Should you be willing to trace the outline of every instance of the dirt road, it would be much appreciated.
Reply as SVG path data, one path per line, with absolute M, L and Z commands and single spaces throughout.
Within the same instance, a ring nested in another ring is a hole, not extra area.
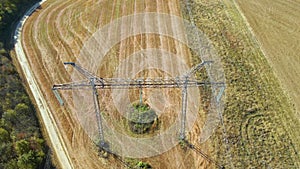
M 43 121 L 42 122 L 46 129 L 49 138 L 52 145 L 51 146 L 61 166 L 66 169 L 73 168 L 70 162 L 70 158 L 67 151 L 58 128 L 46 101 L 38 85 L 33 73 L 30 68 L 28 61 L 23 49 L 21 41 L 22 34 L 21 33 L 24 25 L 27 19 L 36 8 L 40 5 L 46 1 L 45 0 L 36 4 L 26 12 L 22 19 L 19 23 L 15 32 L 14 39 L 16 41 L 15 46 L 16 55 L 23 72 L 35 101 L 38 108 Z

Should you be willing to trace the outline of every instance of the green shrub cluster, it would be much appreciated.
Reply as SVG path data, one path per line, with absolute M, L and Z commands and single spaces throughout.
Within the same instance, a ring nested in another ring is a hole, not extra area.
M 128 114 L 128 119 L 130 130 L 134 133 L 139 134 L 143 134 L 149 132 L 152 127 L 152 126 L 158 118 L 154 110 L 150 109 L 150 108 L 148 105 L 144 104 L 133 104 L 133 105 Z
M 124 161 L 131 167 L 129 168 L 138 169 L 151 169 L 152 167 L 149 163 L 141 161 L 137 159 L 128 158 Z

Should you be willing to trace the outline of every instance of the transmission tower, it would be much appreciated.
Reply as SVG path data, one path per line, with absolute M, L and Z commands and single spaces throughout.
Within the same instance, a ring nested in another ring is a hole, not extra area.
M 142 93 L 143 88 L 182 88 L 182 104 L 180 124 L 181 124 L 179 138 L 184 141 L 186 137 L 185 131 L 186 125 L 187 99 L 187 91 L 189 87 L 197 87 L 209 85 L 214 85 L 218 87 L 222 87 L 217 97 L 217 101 L 220 99 L 224 90 L 224 82 L 205 82 L 195 79 L 191 78 L 196 72 L 203 68 L 205 64 L 212 64 L 212 61 L 203 61 L 203 62 L 195 66 L 188 71 L 184 75 L 173 78 L 140 78 L 136 79 L 114 78 L 104 78 L 98 77 L 82 67 L 78 65 L 73 62 L 65 62 L 64 65 L 69 65 L 73 67 L 87 79 L 79 82 L 74 82 L 62 84 L 57 84 L 53 85 L 52 90 L 61 105 L 65 104 L 63 100 L 59 95 L 58 90 L 65 90 L 82 89 L 91 88 L 92 90 L 93 101 L 97 123 L 98 131 L 100 142 L 99 147 L 103 149 L 108 151 L 108 145 L 105 141 L 102 124 L 102 117 L 100 113 L 100 107 L 98 95 L 98 89 L 129 89 L 140 88 L 140 103 L 142 103 Z

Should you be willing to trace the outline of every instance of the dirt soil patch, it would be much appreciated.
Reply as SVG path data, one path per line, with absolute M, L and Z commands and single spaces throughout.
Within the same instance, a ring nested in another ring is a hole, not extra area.
M 98 156 L 96 147 L 80 125 L 77 117 L 74 113 L 75 107 L 72 103 L 72 92 L 64 92 L 64 98 L 69 104 L 63 107 L 59 105 L 51 90 L 52 85 L 58 83 L 62 83 L 71 81 L 71 77 L 72 69 L 67 69 L 62 63 L 66 61 L 75 61 L 85 41 L 96 31 L 106 24 L 119 17 L 126 15 L 144 12 L 159 12 L 181 16 L 181 10 L 178 1 L 152 0 L 139 1 L 131 0 L 124 1 L 120 0 L 106 0 L 98 1 L 90 0 L 86 1 L 62 0 L 49 0 L 37 11 L 33 13 L 24 27 L 22 40 L 31 68 L 35 75 L 46 99 L 52 110 L 54 117 L 66 144 L 73 164 L 75 168 L 121 168 L 122 164 L 112 157 L 108 159 L 103 159 Z M 108 59 L 102 63 L 98 73 L 105 77 L 111 76 L 114 70 L 113 64 L 118 64 L 121 60 L 142 49 L 151 48 L 158 48 L 175 53 L 188 63 L 191 63 L 189 51 L 186 46 L 170 38 L 159 35 L 149 34 L 144 35 L 139 35 L 125 39 L 115 46 L 108 54 Z M 188 168 L 200 168 L 212 165 L 192 151 L 183 150 L 179 145 L 163 154 L 152 158 L 142 159 L 155 168 Z M 181 110 L 179 105 L 181 95 L 179 90 L 176 89 L 164 90 L 168 96 L 169 105 L 172 109 Z M 190 138 L 191 142 L 196 142 L 198 133 L 203 122 L 200 117 Z M 173 118 L 174 110 L 166 113 L 166 115 L 160 120 L 166 122 L 161 124 L 162 128 L 168 126 L 168 118 Z M 156 70 L 152 71 L 144 72 L 143 77 L 149 77 L 161 76 L 164 74 Z M 110 109 L 111 101 L 100 100 L 104 110 Z M 160 104 L 150 97 L 147 104 L 162 107 Z M 138 92 L 133 91 L 129 94 L 132 101 L 138 98 Z M 146 97 L 151 95 L 151 90 L 144 91 Z M 137 69 L 137 65 L 132 65 L 131 69 Z M 109 91 L 102 94 L 109 97 Z M 203 145 L 203 149 L 208 149 L 208 145 Z M 163 65 L 166 66 L 172 65 L 172 63 Z M 162 60 L 162 62 L 167 63 L 167 61 Z M 178 67 L 177 71 L 182 68 Z M 178 29 L 174 27 L 170 29 Z M 110 38 L 110 34 L 106 37 Z M 112 112 L 111 116 L 115 116 Z

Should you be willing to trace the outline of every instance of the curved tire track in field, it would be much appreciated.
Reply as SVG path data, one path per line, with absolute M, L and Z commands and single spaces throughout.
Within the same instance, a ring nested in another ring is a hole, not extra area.
M 79 49 L 86 38 L 99 28 L 114 19 L 119 15 L 126 15 L 145 11 L 150 12 L 161 12 L 175 14 L 180 10 L 173 2 L 169 2 L 166 7 L 164 0 L 147 1 L 143 4 L 139 1 L 122 1 L 118 0 L 110 1 L 102 1 L 95 5 L 91 0 L 83 3 L 74 0 L 74 4 L 70 4 L 71 1 L 56 1 L 52 2 L 57 5 L 48 6 L 39 16 L 37 20 L 32 23 L 35 28 L 30 38 L 31 42 L 25 42 L 28 55 L 32 53 L 30 60 L 36 63 L 31 63 L 33 71 L 37 77 L 38 82 L 45 91 L 45 97 L 49 100 L 48 103 L 55 112 L 55 118 L 62 132 L 74 166 L 77 168 L 97 168 L 102 167 L 107 168 L 112 167 L 108 161 L 102 161 L 93 155 L 90 147 L 86 142 L 91 142 L 82 129 L 77 123 L 77 119 L 71 111 L 72 105 L 67 110 L 63 108 L 59 108 L 53 97 L 48 90 L 53 83 L 60 83 L 69 81 L 70 77 L 68 69 L 66 70 L 62 65 L 61 61 L 75 61 L 80 51 Z M 129 38 L 123 41 L 117 51 L 117 58 L 121 58 L 121 56 L 128 56 L 134 52 L 139 51 L 141 48 L 152 47 L 165 49 L 177 55 L 187 56 L 187 52 L 181 44 L 171 39 L 164 37 L 139 35 L 133 38 Z M 192 152 L 186 153 L 179 146 L 161 156 L 167 161 L 157 158 L 148 160 L 154 163 L 157 162 L 157 166 L 174 168 L 177 166 L 186 167 L 193 166 L 206 166 L 207 162 Z M 102 10 L 97 18 L 91 17 L 94 11 L 99 10 L 99 7 L 107 5 L 111 5 L 106 10 Z M 161 29 L 168 29 L 172 31 L 176 31 L 177 27 L 164 27 L 164 23 L 158 21 Z M 117 5 L 121 1 L 121 6 L 116 10 L 109 10 L 113 8 L 112 4 Z M 170 93 L 174 96 L 168 96 L 171 98 L 179 98 L 181 94 Z M 168 58 L 164 58 L 162 62 L 172 66 L 172 63 L 168 63 Z M 79 15 L 79 18 L 75 19 L 76 11 L 85 15 Z M 72 99 L 72 95 L 64 94 L 66 99 Z M 79 8 L 80 4 L 86 3 L 88 7 Z M 32 50 L 30 43 L 36 44 Z M 46 21 L 51 25 L 42 23 Z M 89 8 L 89 3 L 94 4 Z M 153 73 L 154 76 L 160 73 Z M 43 79 L 41 74 L 45 74 Z M 87 19 L 91 18 L 92 22 Z M 41 32 L 44 28 L 45 32 Z M 97 150 L 93 149 L 94 153 Z M 191 58 L 184 58 L 187 60 Z M 191 138 L 194 140 L 198 138 Z
M 33 73 L 30 69 L 30 66 L 24 52 L 20 38 L 21 36 L 21 31 L 18 31 L 18 29 L 22 30 L 23 26 L 26 21 L 27 17 L 30 16 L 33 11 L 40 5 L 46 1 L 45 0 L 36 4 L 27 12 L 25 14 L 22 19 L 19 23 L 15 32 L 15 36 L 16 40 L 15 47 L 16 55 L 23 72 L 36 103 L 38 108 L 44 124 L 52 145 L 53 150 L 55 153 L 60 164 L 64 168 L 72 168 L 72 164 L 70 162 L 70 158 L 67 151 L 62 138 L 55 121 L 43 95 L 37 83 Z
M 51 22 L 51 20 L 57 20 L 60 13 L 56 11 L 61 11 L 73 5 L 74 4 L 70 2 L 72 1 L 66 1 L 57 6 L 48 13 L 45 13 L 46 17 L 47 28 L 46 29 L 47 41 L 49 41 L 50 45 L 47 45 L 47 47 L 52 48 L 55 52 L 56 50 L 56 57 L 58 57 L 59 53 L 58 45 L 55 45 L 55 43 L 59 42 L 62 44 L 62 48 L 66 50 L 67 50 L 68 55 L 72 55 L 72 53 L 69 49 L 71 48 L 66 44 L 66 42 L 59 33 L 60 28 L 59 30 L 56 26 L 55 22 Z M 66 4 L 67 6 L 67 7 L 65 6 Z M 49 31 L 52 30 L 51 32 Z M 39 30 L 38 28 L 37 30 Z
M 206 19 L 215 20 L 218 15 L 218 10 L 211 6 L 205 6 L 206 1 L 202 0 L 203 4 L 194 5 L 194 10 L 197 14 L 204 10 L 212 10 L 213 12 L 198 18 L 199 26 L 207 32 L 217 33 L 221 36 L 215 36 L 219 40 L 214 44 L 225 49 L 227 45 L 236 51 L 237 55 L 230 56 L 228 51 L 224 51 L 223 59 L 226 65 L 226 75 L 228 82 L 226 98 L 229 100 L 226 107 L 225 123 L 228 128 L 228 139 L 232 149 L 233 165 L 238 168 L 245 168 L 249 167 L 262 168 L 296 168 L 296 162 L 293 167 L 291 160 L 292 156 L 298 155 L 298 153 L 293 151 L 294 146 L 290 139 L 281 122 L 280 115 L 285 114 L 287 110 L 281 109 L 280 106 L 284 99 L 280 100 L 277 84 L 274 80 L 267 63 L 261 53 L 254 53 L 251 49 L 258 49 L 257 45 L 250 37 L 245 35 L 248 31 L 238 34 L 233 32 L 245 30 L 240 26 L 235 28 L 231 26 L 229 22 L 239 24 L 232 18 L 224 19 L 221 12 L 215 23 L 222 23 L 214 25 L 223 27 L 224 32 L 219 32 L 210 28 L 206 27 Z M 219 160 L 225 161 L 222 150 L 220 151 Z M 283 146 L 287 151 L 282 151 Z M 231 16 L 224 15 L 226 18 Z M 289 158 L 286 154 L 290 154 Z
M 281 107 L 283 109 L 290 109 L 289 111 L 295 111 L 290 113 L 284 112 L 276 113 L 272 112 L 269 116 L 276 114 L 275 121 L 271 124 L 277 125 L 284 128 L 285 131 L 280 131 L 282 136 L 280 137 L 275 145 L 280 144 L 283 142 L 289 143 L 293 150 L 292 157 L 293 158 L 298 160 L 294 161 L 294 166 L 285 153 L 292 150 L 283 151 L 278 147 L 278 154 L 277 151 L 274 159 L 278 159 L 291 168 L 296 166 L 299 167 L 299 157 L 297 150 L 299 150 L 299 130 L 295 130 L 295 128 L 299 128 L 299 123 L 295 120 L 299 113 L 292 109 L 297 108 L 297 103 L 292 107 L 292 101 L 298 100 L 292 95 L 296 96 L 299 90 L 296 82 L 299 72 L 297 68 L 297 59 L 294 59 L 297 54 L 293 53 L 297 51 L 295 47 L 298 43 L 294 43 L 298 36 L 300 22 L 297 22 L 298 18 L 295 14 L 299 11 L 299 2 L 275 1 L 270 5 L 265 1 L 249 2 L 253 3 L 251 8 L 244 8 L 250 4 L 241 5 L 243 0 L 232 0 L 234 7 L 239 13 L 250 33 L 249 38 L 257 44 L 263 54 L 263 56 L 267 60 L 257 59 L 256 63 L 263 67 L 263 64 L 272 66 L 272 73 L 275 72 L 275 77 L 268 77 L 268 74 L 262 73 L 262 76 L 269 81 L 273 82 L 274 84 L 269 83 L 268 89 L 270 93 L 278 93 L 278 91 L 283 89 L 284 93 L 280 91 L 281 94 L 274 95 L 272 99 L 282 100 Z M 253 21 L 258 22 L 265 17 L 264 23 L 259 23 L 257 27 L 253 25 Z M 287 101 L 286 95 L 292 93 L 285 93 L 293 91 L 291 96 L 292 100 Z M 289 53 L 288 59 L 279 55 L 285 55 L 285 52 Z M 283 83 L 280 84 L 280 89 L 277 83 L 277 79 Z M 287 39 L 294 44 L 286 42 Z M 260 11 L 257 13 L 249 10 Z M 284 97 L 276 96 L 278 95 L 285 95 Z M 271 49 L 269 45 L 274 46 Z M 270 133 L 276 136 L 276 133 Z M 275 39 L 277 43 L 273 43 Z M 282 107 L 284 106 L 291 106 L 291 107 Z M 287 147 L 283 144 L 282 147 Z M 288 15 L 291 18 L 287 18 Z M 269 31 L 263 31 L 269 29 Z M 270 138 L 272 141 L 274 138 Z M 285 29 L 287 27 L 290 29 Z
M 278 168 L 276 161 L 280 161 L 289 167 L 293 168 L 293 163 L 292 159 L 286 156 L 286 151 L 291 151 L 290 149 L 286 149 L 284 145 L 278 141 L 282 141 L 286 142 L 289 139 L 283 134 L 286 132 L 282 131 L 275 132 L 270 126 L 274 126 L 281 125 L 275 121 L 271 121 L 270 114 L 268 113 L 261 114 L 257 113 L 249 114 L 242 123 L 240 131 L 241 131 L 241 138 L 240 138 L 243 143 L 244 150 L 251 149 L 256 153 L 252 153 L 245 152 L 249 155 L 247 157 L 247 161 L 253 164 L 253 166 L 266 166 L 270 168 Z M 264 148 L 267 147 L 272 147 L 277 151 L 270 151 Z M 276 142 L 277 139 L 277 143 Z
M 101 159 L 100 161 L 94 159 L 98 159 L 96 152 L 96 150 L 92 151 L 95 153 L 88 153 L 84 148 L 92 149 L 91 145 L 88 143 L 89 141 L 83 133 L 81 129 L 75 123 L 71 113 L 69 113 L 63 108 L 58 108 L 51 93 L 45 91 L 50 89 L 52 84 L 56 81 L 62 82 L 68 79 L 65 68 L 57 65 L 61 65 L 61 58 L 64 62 L 67 57 L 61 56 L 57 59 L 51 64 L 52 66 L 45 64 L 45 60 L 43 58 L 51 56 L 52 57 L 58 57 L 50 55 L 55 49 L 51 46 L 47 46 L 51 44 L 51 43 L 44 41 L 45 37 L 47 38 L 48 34 L 52 27 L 42 27 L 48 30 L 44 32 L 40 29 L 32 29 L 28 31 L 33 33 L 28 34 L 32 37 L 27 37 L 33 44 L 37 44 L 35 49 L 31 49 L 31 44 L 29 44 L 24 40 L 22 39 L 24 44 L 26 44 L 26 52 L 31 58 L 30 64 L 32 64 L 32 71 L 36 73 L 36 80 L 41 86 L 45 92 L 43 93 L 51 107 L 52 112 L 55 113 L 56 124 L 61 132 L 63 138 L 66 143 L 67 150 L 70 154 L 72 161 L 72 167 L 62 164 L 65 168 L 99 168 L 100 166 L 103 168 L 109 168 L 107 164 L 101 163 Z M 35 15 L 31 18 L 38 18 L 38 20 L 31 19 L 31 24 L 26 25 L 32 25 L 38 28 L 45 23 L 43 22 L 49 17 L 46 15 L 52 8 L 52 12 L 56 2 L 62 5 L 59 0 L 51 4 L 38 14 L 32 14 Z M 60 41 L 56 38 L 51 41 Z M 48 69 L 53 70 L 54 71 L 44 71 Z M 57 44 L 56 42 L 52 42 L 52 44 Z M 84 158 L 81 154 L 85 154 Z M 55 76 L 56 80 L 52 78 Z M 78 148 L 74 148 L 75 145 Z M 27 28 L 25 31 L 28 32 Z M 78 141 L 78 137 L 80 138 Z

